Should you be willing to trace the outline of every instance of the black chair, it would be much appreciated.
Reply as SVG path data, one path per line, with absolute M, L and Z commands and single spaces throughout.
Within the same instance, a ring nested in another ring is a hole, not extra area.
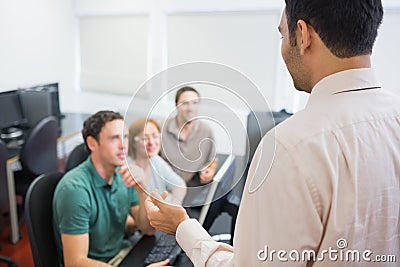
M 57 171 L 58 167 L 57 146 L 57 142 L 59 131 L 58 120 L 53 116 L 49 116 L 40 120 L 28 133 L 19 155 L 22 169 L 14 172 L 15 190 L 16 195 L 22 197 L 22 202 L 18 204 L 19 212 L 18 210 L 19 215 L 24 213 L 24 205 L 26 194 L 30 185 L 35 178 L 42 174 Z M 21 225 L 24 219 L 24 216 L 19 216 L 19 224 Z
M 80 143 L 82 144 L 77 145 L 71 152 L 68 157 L 65 164 L 65 172 L 66 172 L 74 168 L 87 159 L 87 158 L 90 154 L 90 153 L 86 147 L 85 143 Z
M 249 154 L 248 163 L 250 163 L 254 155 L 255 151 L 259 144 L 262 138 L 267 132 L 280 123 L 294 114 L 288 113 L 284 108 L 282 110 L 278 112 L 250 111 L 247 118 L 247 133 L 249 144 Z
M 1 191 L 0 198 L 0 233 L 3 225 L 3 214 L 5 211 L 5 207 L 8 201 L 7 198 L 8 194 L 7 193 L 7 172 L 6 167 L 8 156 L 8 152 L 5 144 L 0 140 L 0 193 Z M 17 267 L 17 264 L 13 262 L 10 258 L 0 255 L 0 262 L 7 263 L 9 267 Z M 0 249 L 1 251 L 1 247 L 0 245 Z
M 35 267 L 51 267 L 58 266 L 58 257 L 56 244 L 53 231 L 53 219 L 52 203 L 55 189 L 63 174 L 59 172 L 54 172 L 52 173 L 44 174 L 40 176 L 32 182 L 28 190 L 25 203 L 25 215 L 29 239 Z
M 59 130 L 57 119 L 53 116 L 48 116 L 39 121 L 28 134 L 22 147 L 20 155 L 20 159 L 22 167 L 22 170 L 14 172 L 16 193 L 24 198 L 29 187 L 33 180 L 40 175 L 45 173 L 57 171 L 58 167 L 57 148 L 57 141 Z
M 19 266 L 8 257 L 0 255 L 0 263 L 7 263 L 9 267 L 17 267 Z M 1 247 L 0 245 L 0 249 L 1 251 Z
M 278 111 L 264 112 L 266 111 L 250 111 L 247 117 L 247 127 L 246 125 L 248 143 L 246 145 L 247 150 L 248 154 L 242 159 L 242 162 L 245 166 L 242 178 L 237 185 L 235 190 L 238 194 L 239 198 L 241 199 L 243 191 L 247 177 L 249 168 L 253 157 L 256 150 L 258 146 L 265 134 L 276 126 L 280 123 L 292 116 L 293 114 L 288 112 L 284 109 Z

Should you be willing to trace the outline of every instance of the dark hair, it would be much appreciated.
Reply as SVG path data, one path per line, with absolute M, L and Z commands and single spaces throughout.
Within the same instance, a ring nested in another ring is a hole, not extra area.
M 119 119 L 123 120 L 123 116 L 120 113 L 112 111 L 104 110 L 106 111 L 100 111 L 91 116 L 87 119 L 84 122 L 82 131 L 82 135 L 87 149 L 88 149 L 89 152 L 90 150 L 87 144 L 87 140 L 86 140 L 88 136 L 92 136 L 95 140 L 99 141 L 99 135 L 102 129 L 106 123 L 115 120 Z
M 184 92 L 189 91 L 195 92 L 199 97 L 200 97 L 200 96 L 199 92 L 192 87 L 186 86 L 187 87 L 183 87 L 179 89 L 176 93 L 175 99 L 175 103 L 177 106 L 180 97 Z
M 291 46 L 296 46 L 296 40 L 295 33 L 298 20 L 303 20 L 313 27 L 329 50 L 336 56 L 340 58 L 345 58 L 363 55 L 371 54 L 374 43 L 377 35 L 377 31 L 382 21 L 383 11 L 381 0 L 285 0 L 286 6 L 286 14 Z

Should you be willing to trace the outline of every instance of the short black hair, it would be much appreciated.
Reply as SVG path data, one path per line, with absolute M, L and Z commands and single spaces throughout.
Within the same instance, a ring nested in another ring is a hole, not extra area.
M 89 152 L 90 150 L 87 144 L 87 140 L 86 140 L 88 136 L 92 136 L 95 140 L 99 141 L 99 135 L 102 129 L 106 123 L 115 120 L 119 119 L 123 120 L 123 116 L 119 113 L 113 111 L 105 110 L 103 111 L 99 111 L 84 121 L 82 132 L 82 136 L 84 140 L 87 149 L 88 149 Z
M 200 98 L 200 95 L 198 91 L 192 87 L 186 86 L 187 87 L 183 87 L 179 89 L 176 93 L 175 100 L 175 104 L 178 105 L 178 102 L 180 97 L 184 92 L 189 91 L 195 92 Z
M 296 39 L 295 35 L 297 20 L 303 20 L 313 27 L 329 50 L 336 56 L 340 58 L 346 58 L 363 55 L 371 54 L 374 43 L 377 36 L 377 32 L 383 17 L 383 9 L 381 0 L 285 0 L 286 6 L 286 14 L 291 46 L 296 46 Z

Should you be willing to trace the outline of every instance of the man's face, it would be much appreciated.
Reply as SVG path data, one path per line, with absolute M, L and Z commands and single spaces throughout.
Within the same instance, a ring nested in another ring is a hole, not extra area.
M 200 101 L 199 97 L 196 92 L 190 91 L 185 91 L 185 92 L 181 94 L 178 100 L 177 106 L 177 110 L 178 112 L 177 116 L 182 123 L 190 122 L 190 121 L 198 115 L 198 109 L 199 101 Z
M 128 146 L 128 132 L 124 125 L 123 120 L 119 119 L 107 122 L 103 127 L 99 135 L 99 141 L 97 142 L 96 149 L 93 153 L 98 153 L 98 155 L 103 164 L 107 165 L 111 165 L 115 167 L 123 165 L 125 160 L 125 155 L 124 151 Z
M 281 34 L 281 55 L 292 78 L 295 88 L 300 91 L 306 91 L 307 86 L 307 77 L 308 77 L 306 69 L 304 63 L 300 54 L 300 50 L 298 41 L 295 46 L 290 46 L 290 41 L 288 27 L 285 10 L 284 10 L 282 14 L 280 24 L 278 28 Z

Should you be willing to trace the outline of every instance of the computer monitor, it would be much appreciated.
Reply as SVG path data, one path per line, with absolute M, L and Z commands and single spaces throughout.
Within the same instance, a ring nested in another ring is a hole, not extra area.
M 12 127 L 16 127 L 23 126 L 27 121 L 26 117 L 24 116 L 22 107 L 19 95 L 17 91 L 9 91 L 0 93 L 0 130 L 6 129 Z
M 249 143 L 248 152 L 249 150 L 248 163 L 250 163 L 259 144 L 262 138 L 267 132 L 280 123 L 292 115 L 284 109 L 278 112 L 271 112 L 251 111 L 248 116 L 247 121 L 247 134 Z
M 59 101 L 58 83 L 52 83 L 19 90 L 22 106 L 26 117 L 30 126 L 32 127 L 38 122 L 45 117 L 50 116 L 54 116 L 60 120 L 61 116 Z

